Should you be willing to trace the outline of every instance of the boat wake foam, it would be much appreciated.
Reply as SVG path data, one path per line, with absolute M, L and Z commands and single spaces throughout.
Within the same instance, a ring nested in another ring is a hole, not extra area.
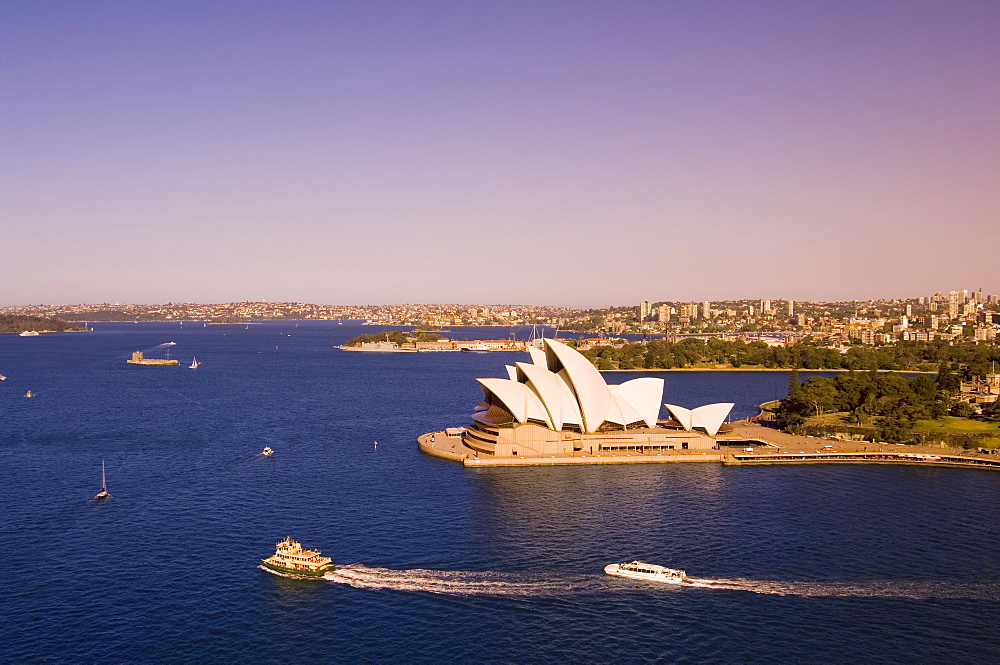
M 407 591 L 419 591 L 442 594 L 461 595 L 529 596 L 565 595 L 599 587 L 592 577 L 573 579 L 544 579 L 532 574 L 448 571 L 422 569 L 400 570 L 367 567 L 358 563 L 340 567 L 323 575 L 326 580 L 362 589 L 385 589 Z
M 973 583 L 930 581 L 897 581 L 850 583 L 826 582 L 774 581 L 739 579 L 690 579 L 687 586 L 744 591 L 762 594 L 787 596 L 819 597 L 903 598 L 910 599 L 994 599 L 1000 596 L 1000 584 L 994 582 L 982 583 Z
M 546 574 L 450 571 L 423 569 L 399 570 L 353 564 L 342 566 L 324 575 L 325 580 L 361 589 L 429 592 L 438 594 L 536 597 L 599 593 L 621 589 L 622 579 L 593 574 L 555 578 Z M 995 599 L 1000 597 L 1000 582 L 972 583 L 940 581 L 895 581 L 851 583 L 689 578 L 687 585 L 672 585 L 629 580 L 629 589 L 636 590 L 636 584 L 647 590 L 674 591 L 686 588 L 717 589 L 783 596 L 932 599 Z

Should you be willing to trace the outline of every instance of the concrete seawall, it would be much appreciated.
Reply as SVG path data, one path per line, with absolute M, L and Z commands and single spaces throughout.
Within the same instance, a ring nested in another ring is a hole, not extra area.
M 748 423 L 736 423 L 732 432 L 718 439 L 722 446 L 717 450 L 702 452 L 681 452 L 645 453 L 634 451 L 623 451 L 555 456 L 493 457 L 479 456 L 464 446 L 460 436 L 448 436 L 442 431 L 424 434 L 417 439 L 420 450 L 429 455 L 463 463 L 467 467 L 534 466 L 614 464 L 697 463 L 711 462 L 732 465 L 817 464 L 901 464 L 976 468 L 1000 470 L 1000 456 L 940 447 L 891 445 L 857 441 L 834 441 L 790 434 Z

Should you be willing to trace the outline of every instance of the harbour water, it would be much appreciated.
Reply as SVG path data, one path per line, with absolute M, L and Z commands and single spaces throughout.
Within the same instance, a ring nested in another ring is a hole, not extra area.
M 774 662 L 994 662 L 1000 605 L 1000 473 L 981 470 L 883 466 L 723 467 L 714 464 L 470 469 L 417 452 L 417 434 L 464 422 L 481 397 L 475 377 L 504 375 L 503 367 L 521 354 L 351 354 L 333 349 L 352 335 L 373 330 L 350 322 L 275 322 L 258 325 L 96 324 L 94 333 L 0 337 L 0 481 L 0 637 L 0 662 L 94 663 L 463 662 L 489 663 Z M 713 401 L 735 401 L 737 417 L 754 414 L 754 404 L 784 395 L 788 375 L 770 372 L 668 373 L 665 400 L 689 407 Z M 341 567 L 330 580 L 296 580 L 268 574 L 256 566 L 287 535 L 321 549 Z M 657 585 L 603 575 L 606 563 L 633 558 L 687 570 L 697 586 Z M 152 356 L 167 341 L 180 366 L 129 366 L 125 362 L 137 348 Z M 101 460 L 106 460 L 110 501 L 89 500 L 99 487 Z M 265 445 L 276 451 L 270 458 L 257 455 Z M 613 384 L 635 375 L 609 374 Z

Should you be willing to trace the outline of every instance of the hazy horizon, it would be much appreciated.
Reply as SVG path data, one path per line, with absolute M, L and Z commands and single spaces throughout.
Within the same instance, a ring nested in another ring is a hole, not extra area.
M 630 303 L 615 303 L 603 305 L 572 305 L 556 302 L 509 302 L 441 301 L 379 302 L 326 302 L 292 299 L 290 300 L 228 300 L 208 301 L 170 300 L 159 302 L 125 302 L 113 301 L 47 302 L 8 304 L 0 303 L 0 308 L 51 306 L 84 306 L 88 305 L 129 306 L 149 306 L 173 304 L 206 305 L 213 305 L 245 302 L 276 303 L 298 303 L 322 306 L 351 307 L 414 306 L 418 305 L 439 306 L 515 306 L 538 307 L 560 307 L 580 309 L 602 309 L 638 306 L 641 301 Z M 835 300 L 825 301 L 805 298 L 800 300 L 790 299 L 798 303 L 861 303 L 875 301 L 913 300 L 922 296 L 888 296 L 877 298 Z M 773 304 L 788 302 L 786 298 L 765 298 L 721 298 L 711 302 L 728 302 L 769 300 Z M 645 298 L 652 304 L 663 302 L 680 303 L 703 302 L 699 301 L 662 298 Z M 935 291 L 945 296 L 953 288 L 946 291 Z
M 832 302 L 918 296 L 965 287 L 1000 294 L 1000 122 L 1000 4 L 993 2 L 447 2 L 33 2 L 13 0 L 0 6 L 6 46 L 0 57 L 0 243 L 5 263 L 0 299 L 10 305 L 260 301 L 325 303 L 535 303 L 591 308 L 659 300 L 687 302 L 771 298 Z

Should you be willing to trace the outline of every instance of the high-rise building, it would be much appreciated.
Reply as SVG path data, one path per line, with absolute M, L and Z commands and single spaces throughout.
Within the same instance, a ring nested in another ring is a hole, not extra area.
M 984 303 L 984 298 L 981 287 L 978 291 L 973 292 L 973 300 L 976 304 L 980 304 Z
M 794 314 L 794 301 L 792 300 L 788 300 L 787 303 L 787 315 L 791 318 Z
M 924 325 L 925 329 L 930 330 L 937 330 L 939 326 L 939 317 L 933 314 L 925 317 L 924 320 Z
M 905 313 L 906 317 L 912 317 L 912 311 L 913 309 L 912 304 L 907 304 L 905 309 Z
M 645 301 L 640 303 L 639 310 L 639 320 L 642 321 L 646 320 L 650 314 L 650 305 L 649 301 Z
M 964 302 L 960 300 L 961 294 L 955 291 L 951 291 L 948 295 L 948 312 L 949 318 L 955 319 L 959 314 L 960 306 Z
M 761 314 L 769 314 L 771 311 L 771 304 L 770 300 L 761 300 L 760 304 Z
M 674 312 L 671 307 L 665 304 L 662 304 L 657 309 L 657 320 L 660 322 L 669 322 L 671 314 Z
M 755 314 L 755 309 L 753 305 L 750 305 L 748 309 L 748 316 L 749 318 L 753 318 Z
M 711 303 L 708 301 L 703 301 L 701 309 L 701 314 L 702 318 L 707 319 L 711 318 Z
M 698 303 L 690 303 L 682 306 L 681 314 L 690 320 L 694 319 L 698 317 Z

